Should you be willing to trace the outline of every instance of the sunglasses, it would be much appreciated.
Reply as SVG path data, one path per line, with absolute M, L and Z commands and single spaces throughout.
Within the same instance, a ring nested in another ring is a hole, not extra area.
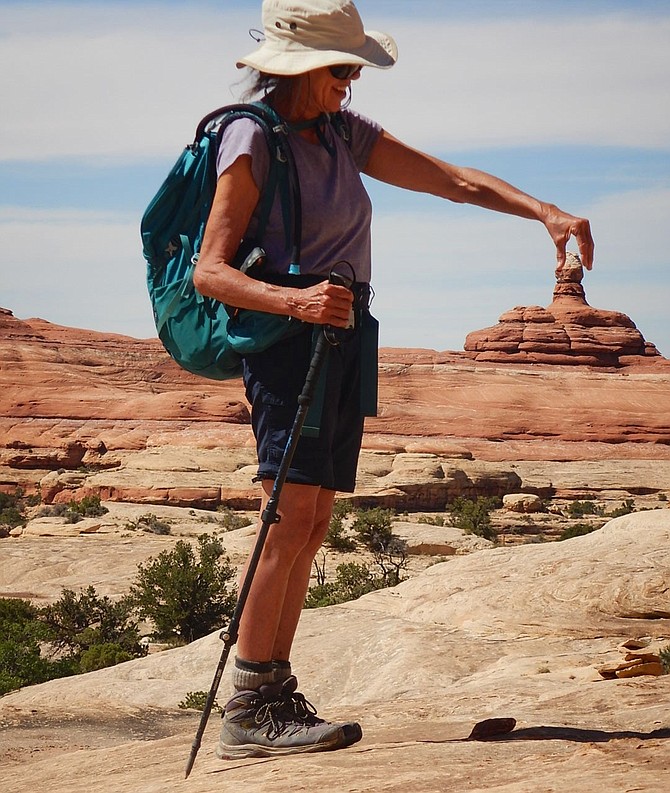
M 329 69 L 332 76 L 336 79 L 343 80 L 350 79 L 359 74 L 362 68 L 362 65 L 348 64 L 338 65 L 330 66 Z

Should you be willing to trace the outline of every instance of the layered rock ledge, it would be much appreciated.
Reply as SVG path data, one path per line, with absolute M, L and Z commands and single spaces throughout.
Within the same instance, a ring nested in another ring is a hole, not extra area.
M 360 503 L 372 503 L 400 509 L 442 509 L 446 500 L 459 496 L 496 495 L 518 492 L 579 498 L 600 493 L 616 498 L 670 491 L 670 362 L 660 356 L 620 356 L 618 367 L 521 364 L 507 356 L 505 364 L 474 360 L 463 352 L 384 348 L 380 352 L 380 395 L 378 416 L 367 421 L 355 498 Z M 64 501 L 90 493 L 115 501 L 212 508 L 224 503 L 237 508 L 255 507 L 259 495 L 254 482 L 254 443 L 241 380 L 215 382 L 189 375 L 172 362 L 157 339 L 142 340 L 57 326 L 40 319 L 20 320 L 6 310 L 0 311 L 0 489 L 12 492 L 18 486 L 49 501 Z

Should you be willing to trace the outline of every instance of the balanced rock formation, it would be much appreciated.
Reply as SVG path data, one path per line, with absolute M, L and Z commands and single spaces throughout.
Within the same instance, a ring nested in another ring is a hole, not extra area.
M 583 267 L 577 254 L 567 253 L 565 266 L 556 270 L 556 283 L 551 304 L 546 308 L 538 306 L 516 307 L 502 314 L 496 326 L 472 332 L 466 338 L 464 348 L 476 361 L 541 363 L 559 365 L 582 365 L 616 367 L 626 364 L 630 357 L 660 357 L 655 345 L 645 340 L 629 316 L 619 312 L 593 308 L 587 302 L 582 282 Z

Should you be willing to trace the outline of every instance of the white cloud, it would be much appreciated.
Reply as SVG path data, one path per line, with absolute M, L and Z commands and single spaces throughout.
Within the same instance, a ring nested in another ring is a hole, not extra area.
M 401 56 L 392 74 L 365 74 L 355 92 L 364 100 L 361 104 L 397 135 L 417 145 L 440 150 L 543 143 L 564 143 L 666 147 L 670 134 L 667 87 L 670 82 L 670 18 L 652 19 L 621 15 L 588 17 L 570 18 L 497 20 L 404 22 L 396 32 Z
M 412 144 L 441 151 L 488 146 L 520 145 L 551 142 L 665 147 L 670 138 L 667 87 L 670 82 L 670 18 L 620 14 L 566 18 L 558 15 L 552 18 L 450 20 L 389 18 L 387 26 L 399 41 L 400 60 L 390 73 L 367 70 L 355 87 L 356 105 Z M 198 118 L 212 108 L 234 100 L 240 75 L 233 60 L 254 46 L 247 33 L 258 12 L 221 5 L 124 4 L 120 6 L 52 4 L 3 6 L 3 40 L 0 52 L 0 87 L 3 97 L 3 119 L 0 125 L 0 158 L 12 160 L 62 156 L 139 158 L 170 155 L 184 144 Z
M 31 7 L 14 6 L 4 22 L 4 28 L 16 31 L 4 38 L 0 54 L 0 87 L 4 100 L 3 120 L 0 126 L 0 156 L 4 159 L 40 159 L 63 156 L 143 158 L 177 152 L 191 136 L 197 120 L 209 110 L 234 100 L 231 88 L 243 75 L 234 67 L 234 55 L 253 45 L 239 13 L 207 7 L 127 5 L 114 10 L 103 5 L 53 5 L 39 9 L 40 24 L 34 30 L 29 23 L 36 17 Z
M 123 214 L 88 211 L 70 211 L 0 208 L 0 235 L 3 240 L 3 254 L 0 260 L 0 305 L 10 309 L 20 318 L 39 316 L 58 324 L 121 333 L 143 337 L 155 335 L 145 281 L 145 268 L 143 260 L 137 219 Z

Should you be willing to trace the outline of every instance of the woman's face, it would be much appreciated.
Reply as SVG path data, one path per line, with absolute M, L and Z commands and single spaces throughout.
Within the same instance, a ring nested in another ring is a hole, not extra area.
M 347 96 L 347 90 L 352 80 L 357 80 L 360 76 L 360 71 L 345 79 L 339 79 L 333 76 L 328 66 L 310 71 L 307 82 L 309 93 L 306 110 L 306 118 L 312 117 L 324 112 L 331 113 L 339 111 Z

